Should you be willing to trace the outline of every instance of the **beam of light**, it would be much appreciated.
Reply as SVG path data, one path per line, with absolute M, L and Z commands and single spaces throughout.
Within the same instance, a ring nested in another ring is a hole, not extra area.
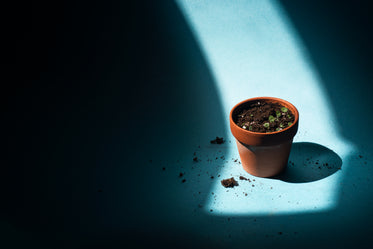
M 348 157 L 356 148 L 339 135 L 337 121 L 323 86 L 323 83 L 309 57 L 306 49 L 281 6 L 274 0 L 252 1 L 230 1 L 226 0 L 216 1 L 176 0 L 178 5 L 199 44 L 216 82 L 224 110 L 227 130 L 229 126 L 228 115 L 232 106 L 242 100 L 257 96 L 273 96 L 285 99 L 293 103 L 298 109 L 300 113 L 300 126 L 294 142 L 313 142 L 329 148 L 339 155 L 343 162 L 342 169 L 327 177 L 317 181 L 302 183 L 290 183 L 278 180 L 251 177 L 256 183 L 243 183 L 238 187 L 228 191 L 217 181 L 210 189 L 216 194 L 210 197 L 206 204 L 206 212 L 213 208 L 215 215 L 270 215 L 324 211 L 332 209 L 337 205 L 337 197 L 339 182 L 345 169 L 348 165 Z M 240 166 L 235 165 L 229 160 L 220 174 L 221 178 L 243 175 L 248 176 Z M 231 140 L 226 158 L 239 158 L 233 137 L 227 134 L 227 140 Z

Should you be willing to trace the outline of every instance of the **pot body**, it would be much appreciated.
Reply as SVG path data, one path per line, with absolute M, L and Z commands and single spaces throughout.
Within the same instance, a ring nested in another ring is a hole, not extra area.
M 247 172 L 252 175 L 262 177 L 271 177 L 276 175 L 283 171 L 286 168 L 292 144 L 292 139 L 284 143 L 276 145 L 260 146 L 254 146 L 246 145 L 236 140 L 239 153 L 243 168 Z
M 282 99 L 271 97 L 257 97 L 240 102 L 233 108 L 230 114 L 230 126 L 232 133 L 236 139 L 238 149 L 242 165 L 245 171 L 252 175 L 260 177 L 271 177 L 277 175 L 286 168 L 290 152 L 293 139 L 298 129 L 299 117 L 298 110 L 290 103 Z M 295 118 L 292 125 L 283 130 L 269 133 L 260 133 L 248 131 L 243 129 L 236 124 L 234 119 L 237 112 L 246 105 L 249 105 L 256 101 L 275 102 L 290 109 Z

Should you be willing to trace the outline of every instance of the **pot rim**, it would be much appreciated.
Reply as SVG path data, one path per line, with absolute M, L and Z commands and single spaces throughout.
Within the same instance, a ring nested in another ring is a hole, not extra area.
M 268 134 L 274 134 L 283 132 L 289 129 L 297 123 L 299 118 L 299 113 L 297 109 L 294 105 L 287 101 L 276 97 L 269 97 L 263 96 L 265 97 L 256 97 L 247 99 L 242 101 L 237 104 L 231 109 L 230 116 L 230 121 L 241 130 L 249 134 L 258 134 L 263 135 Z M 233 119 L 233 113 L 237 108 L 246 103 L 255 101 L 258 100 L 272 100 L 272 102 L 273 102 L 285 103 L 286 106 L 291 106 L 293 110 L 292 111 L 292 112 L 296 111 L 293 113 L 295 117 L 293 124 L 279 131 L 269 132 L 265 133 L 249 131 L 242 128 L 235 123 Z
M 277 144 L 289 139 L 292 139 L 296 133 L 298 129 L 299 117 L 299 113 L 297 109 L 294 105 L 287 101 L 279 98 L 273 97 L 254 97 L 242 101 L 237 104 L 231 109 L 229 117 L 230 121 L 231 130 L 233 134 L 239 141 L 248 145 L 254 145 Z M 279 131 L 270 132 L 266 133 L 255 132 L 246 130 L 240 127 L 234 122 L 233 117 L 233 113 L 236 109 L 245 104 L 254 101 L 265 101 L 278 103 L 290 109 L 295 117 L 293 124 L 286 128 Z

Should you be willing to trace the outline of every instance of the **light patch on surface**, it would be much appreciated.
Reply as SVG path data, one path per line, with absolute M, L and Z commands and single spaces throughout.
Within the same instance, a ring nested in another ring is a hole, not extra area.
M 280 5 L 275 1 L 221 1 L 215 2 L 191 0 L 177 0 L 178 4 L 198 42 L 214 77 L 221 99 L 227 127 L 229 127 L 229 111 L 238 102 L 248 98 L 259 96 L 273 96 L 288 100 L 298 108 L 300 115 L 299 131 L 293 142 L 310 142 L 322 145 L 332 150 L 339 155 L 343 162 L 342 169 L 348 167 L 346 160 L 354 150 L 354 146 L 347 142 L 338 133 L 339 129 L 332 109 L 318 74 L 309 58 L 308 53 Z M 266 214 L 270 215 L 322 211 L 332 209 L 336 204 L 336 196 L 343 170 L 341 170 L 328 177 L 317 181 L 297 184 L 284 182 L 279 180 L 256 178 L 256 185 L 246 182 L 235 188 L 228 191 L 218 183 L 211 187 L 216 196 L 207 200 L 206 211 L 213 209 L 215 214 L 219 215 Z M 227 165 L 221 173 L 222 178 L 242 175 L 254 178 L 245 173 L 241 167 Z M 232 143 L 226 155 L 227 158 L 239 158 L 235 144 Z M 227 134 L 229 140 L 235 141 L 231 134 Z

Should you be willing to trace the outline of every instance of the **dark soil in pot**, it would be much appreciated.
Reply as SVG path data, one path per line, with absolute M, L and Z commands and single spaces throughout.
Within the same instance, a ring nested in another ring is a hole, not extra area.
M 233 117 L 236 124 L 243 129 L 248 130 L 254 132 L 264 133 L 280 131 L 285 128 L 291 126 L 294 121 L 294 114 L 287 108 L 279 104 L 270 102 L 262 101 L 258 101 L 247 106 L 241 108 L 236 111 Z

